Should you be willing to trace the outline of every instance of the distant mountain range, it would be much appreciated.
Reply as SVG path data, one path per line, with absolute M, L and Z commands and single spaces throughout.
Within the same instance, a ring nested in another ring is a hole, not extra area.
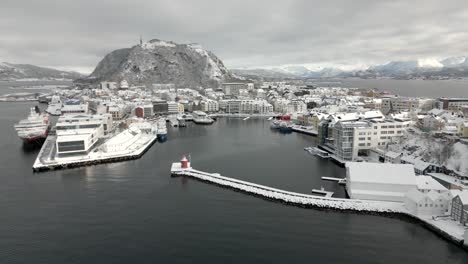
M 102 81 L 114 81 L 119 82 L 124 79 L 130 84 L 137 85 L 145 84 L 149 85 L 158 83 L 163 84 L 172 83 L 179 87 L 218 87 L 221 83 L 231 81 L 242 80 L 228 71 L 221 60 L 211 52 L 204 49 L 198 44 L 178 44 L 174 42 L 155 39 L 147 42 L 128 48 L 121 49 L 113 51 L 106 55 L 98 64 L 93 72 L 89 76 L 77 81 L 96 83 Z
M 371 66 L 366 69 L 346 70 L 330 67 L 319 70 L 311 70 L 304 66 L 289 66 L 266 69 L 232 69 L 231 71 L 236 74 L 244 77 L 269 79 L 278 78 L 345 78 L 349 77 L 366 78 L 383 78 L 406 79 L 451 79 L 468 77 L 468 57 L 452 57 L 442 60 L 429 59 L 423 60 L 399 61 L 392 61 L 385 64 Z
M 29 79 L 45 79 L 49 80 L 58 79 L 68 79 L 73 80 L 79 78 L 84 76 L 79 73 L 75 72 L 63 71 L 50 68 L 42 67 L 26 64 L 16 64 L 4 62 L 2 64 L 0 61 L 0 80 L 5 80 L 12 81 L 10 80 Z

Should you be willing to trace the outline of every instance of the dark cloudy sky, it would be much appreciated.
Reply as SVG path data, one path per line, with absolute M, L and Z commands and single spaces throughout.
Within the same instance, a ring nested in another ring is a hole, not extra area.
M 325 65 L 356 65 L 382 63 L 391 60 L 426 58 L 440 58 L 449 56 L 468 55 L 468 1 L 398 0 L 394 1 L 366 0 L 291 1 L 235 0 L 230 1 L 214 0 L 199 1 L 157 0 L 72 0 L 0 0 L 0 60 L 15 63 L 25 63 L 90 72 L 103 56 L 112 50 L 137 44 L 140 33 L 146 40 L 156 38 L 184 43 L 195 42 L 212 51 L 231 68 L 243 67 L 272 66 L 290 64 Z

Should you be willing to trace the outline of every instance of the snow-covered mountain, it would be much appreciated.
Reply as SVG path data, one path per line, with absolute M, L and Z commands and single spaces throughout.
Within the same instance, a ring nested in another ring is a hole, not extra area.
M 0 62 L 0 80 L 7 80 L 30 79 L 69 79 L 73 80 L 84 76 L 79 73 L 75 72 L 62 71 L 50 68 L 42 67 L 26 64 L 16 64 L 5 62 Z
M 312 70 L 302 65 L 278 67 L 268 70 L 268 76 L 271 78 L 275 72 L 280 76 L 286 74 L 290 77 L 303 78 L 323 78 L 346 77 L 371 78 L 397 78 L 401 79 L 414 78 L 430 78 L 441 79 L 451 78 L 468 77 L 468 57 L 453 57 L 442 60 L 432 59 L 425 59 L 402 61 L 391 61 L 387 63 L 368 67 L 366 69 L 358 68 L 353 69 L 352 67 L 345 69 L 342 67 L 326 67 L 319 70 Z M 239 75 L 248 74 L 262 73 L 259 69 L 245 70 Z
M 220 83 L 236 79 L 234 75 L 227 70 L 222 61 L 211 52 L 204 49 L 199 44 L 178 44 L 171 41 L 166 41 L 154 39 L 147 42 L 128 48 L 116 50 L 105 56 L 99 63 L 91 74 L 85 79 L 92 82 L 107 81 L 120 81 L 124 79 L 131 84 L 137 85 L 159 83 L 173 83 L 179 87 L 217 87 Z

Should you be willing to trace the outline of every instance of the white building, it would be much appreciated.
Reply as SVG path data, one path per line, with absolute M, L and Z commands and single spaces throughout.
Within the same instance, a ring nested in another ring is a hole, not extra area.
M 224 83 L 222 84 L 223 92 L 227 95 L 231 95 L 238 96 L 240 92 L 241 89 L 252 90 L 254 86 L 253 83 Z
M 384 148 L 388 143 L 397 142 L 398 138 L 404 135 L 405 131 L 409 125 L 409 121 L 387 120 L 371 120 L 369 121 L 357 121 L 337 122 L 333 127 L 332 133 L 336 156 L 341 159 L 347 161 L 352 161 L 357 159 L 360 154 L 368 154 L 371 149 Z
M 401 164 L 379 163 L 353 162 L 346 162 L 346 190 L 349 196 L 353 199 L 373 200 L 386 201 L 404 202 L 406 193 L 411 190 L 417 188 L 417 183 L 415 173 L 412 165 Z
M 179 103 L 174 101 L 168 101 L 167 103 L 168 109 L 168 113 L 172 114 L 179 113 Z
M 405 201 L 405 207 L 412 213 L 416 215 L 431 216 L 441 216 L 449 214 L 449 205 L 451 201 L 451 195 L 448 191 L 441 193 L 434 191 L 430 191 L 424 193 L 416 189 L 412 189 L 406 194 Z M 422 175 L 418 177 L 423 177 Z
M 108 89 L 110 90 L 117 89 L 117 84 L 118 83 L 109 81 L 105 81 L 100 83 L 100 88 L 103 89 Z
M 64 104 L 61 110 L 62 115 L 66 115 L 73 114 L 73 115 L 80 114 L 88 114 L 88 104 L 86 103 L 82 104 Z
M 84 154 L 88 153 L 91 149 L 98 141 L 102 137 L 107 134 L 112 127 L 112 117 L 108 113 L 103 115 L 88 115 L 66 116 L 61 116 L 57 122 L 56 127 L 56 132 L 57 136 L 56 143 L 56 149 L 59 156 L 69 155 Z
M 218 112 L 219 110 L 219 103 L 216 101 L 209 99 L 205 99 L 200 102 L 201 111 L 206 112 Z

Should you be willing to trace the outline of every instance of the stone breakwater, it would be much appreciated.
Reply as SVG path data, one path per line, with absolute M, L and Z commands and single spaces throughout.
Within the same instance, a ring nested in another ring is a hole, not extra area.
M 403 203 L 395 202 L 360 200 L 350 199 L 334 198 L 291 192 L 258 184 L 226 177 L 216 173 L 208 173 L 190 168 L 182 169 L 179 163 L 173 163 L 171 170 L 171 177 L 187 176 L 201 181 L 213 184 L 259 197 L 265 199 L 277 201 L 291 205 L 308 208 L 325 209 L 379 215 L 401 218 L 415 222 L 420 224 L 437 234 L 439 236 L 462 247 L 468 251 L 468 247 L 464 243 L 463 235 L 455 228 L 456 222 L 441 222 L 411 214 L 405 207 Z

